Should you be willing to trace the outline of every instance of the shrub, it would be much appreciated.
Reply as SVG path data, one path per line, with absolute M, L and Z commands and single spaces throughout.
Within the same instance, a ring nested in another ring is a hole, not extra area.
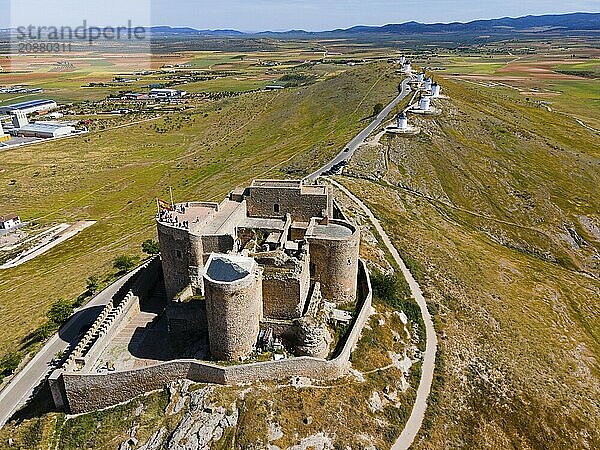
M 12 374 L 18 367 L 22 360 L 22 355 L 18 352 L 11 352 L 4 356 L 4 357 L 0 362 L 0 373 L 4 376 Z
M 382 103 L 378 103 L 374 105 L 373 110 L 373 116 L 377 116 L 384 108 L 384 106 Z
M 37 328 L 26 337 L 27 345 L 30 345 L 38 342 L 42 342 L 54 333 L 56 329 L 56 325 L 51 321 L 47 321 L 42 325 Z
M 122 255 L 117 257 L 114 261 L 113 266 L 120 273 L 125 273 L 129 271 L 135 267 L 136 263 L 136 258 L 132 256 L 128 255 Z
M 95 294 L 98 290 L 100 285 L 100 281 L 98 277 L 96 276 L 90 276 L 87 280 L 87 286 L 86 284 L 87 292 L 91 295 Z
M 142 243 L 142 248 L 143 252 L 149 255 L 155 255 L 160 253 L 160 250 L 159 243 L 151 239 L 148 239 Z
M 71 302 L 61 299 L 54 303 L 50 309 L 47 315 L 49 321 L 59 326 L 65 323 L 73 313 L 73 306 Z

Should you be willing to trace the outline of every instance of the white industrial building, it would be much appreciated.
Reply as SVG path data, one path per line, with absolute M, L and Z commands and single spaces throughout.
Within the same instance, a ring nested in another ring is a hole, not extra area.
M 21 128 L 25 126 L 29 123 L 27 116 L 24 112 L 20 111 L 15 111 L 17 112 L 13 113 L 12 118 L 13 127 L 17 129 Z
M 0 142 L 2 142 L 6 141 L 10 139 L 10 135 L 7 135 L 4 131 L 3 126 L 1 120 L 0 122 Z
M 20 224 L 21 222 L 20 217 L 16 215 L 7 215 L 5 216 L 1 216 L 0 219 L 0 229 L 4 230 L 8 230 L 14 228 Z
M 37 112 L 42 112 L 52 110 L 57 108 L 58 106 L 56 102 L 52 100 L 33 100 L 9 105 L 8 106 L 0 107 L 0 114 L 16 114 L 17 112 L 21 112 L 24 114 L 31 114 Z
M 15 131 L 17 135 L 23 137 L 34 137 L 47 139 L 67 136 L 74 133 L 77 130 L 72 126 L 58 124 L 44 123 L 33 123 L 24 126 Z
M 187 95 L 187 92 L 173 89 L 160 89 L 152 89 L 149 94 L 152 98 L 166 99 L 173 98 L 183 97 Z

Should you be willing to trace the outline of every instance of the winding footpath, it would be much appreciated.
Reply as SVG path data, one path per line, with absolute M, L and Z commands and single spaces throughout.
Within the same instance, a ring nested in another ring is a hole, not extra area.
M 344 186 L 332 179 L 327 178 L 327 180 L 347 195 L 367 216 L 379 234 L 382 240 L 401 270 L 420 309 L 425 326 L 426 336 L 426 349 L 423 355 L 422 372 L 415 403 L 410 416 L 400 436 L 393 446 L 391 450 L 408 450 L 413 443 L 422 425 L 433 380 L 437 347 L 437 339 L 432 318 L 427 308 L 426 302 L 421 289 L 378 220 L 368 207 L 358 198 Z

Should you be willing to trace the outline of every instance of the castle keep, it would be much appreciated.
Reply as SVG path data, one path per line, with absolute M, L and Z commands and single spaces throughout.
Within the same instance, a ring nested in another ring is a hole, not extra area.
M 234 191 L 220 204 L 195 202 L 181 203 L 159 213 L 157 224 L 165 286 L 168 300 L 167 313 L 173 338 L 191 331 L 207 334 L 211 357 L 220 360 L 236 360 L 248 357 L 265 336 L 293 342 L 296 354 L 323 357 L 327 355 L 330 338 L 323 321 L 324 302 L 336 305 L 354 303 L 356 298 L 360 235 L 356 227 L 334 213 L 333 197 L 329 187 L 321 185 L 305 185 L 302 181 L 256 180 L 248 188 Z
M 350 366 L 350 356 L 371 311 L 372 290 L 365 262 L 359 259 L 359 230 L 345 219 L 334 203 L 330 188 L 296 181 L 256 180 L 249 187 L 232 192 L 221 204 L 194 202 L 171 205 L 160 212 L 156 218 L 161 255 L 146 262 L 118 289 L 80 340 L 69 349 L 60 367 L 50 375 L 48 382 L 56 407 L 75 413 L 91 411 L 120 403 L 179 379 L 228 385 L 293 377 L 307 377 L 317 380 L 328 380 L 345 376 Z M 221 364 L 217 361 L 243 361 L 243 364 Z

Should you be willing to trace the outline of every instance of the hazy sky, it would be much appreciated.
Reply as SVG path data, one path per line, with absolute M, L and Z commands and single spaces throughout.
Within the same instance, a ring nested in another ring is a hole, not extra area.
M 466 21 L 475 19 L 534 14 L 561 13 L 580 11 L 600 12 L 600 0 L 349 0 L 327 1 L 305 0 L 137 0 L 0 0 L 0 26 L 6 26 L 7 17 L 11 17 L 11 24 L 77 25 L 84 19 L 97 25 L 121 25 L 131 18 L 135 25 L 158 25 L 189 26 L 201 29 L 231 28 L 246 31 L 295 29 L 318 30 L 349 27 L 356 25 L 379 25 L 409 21 L 434 22 Z

